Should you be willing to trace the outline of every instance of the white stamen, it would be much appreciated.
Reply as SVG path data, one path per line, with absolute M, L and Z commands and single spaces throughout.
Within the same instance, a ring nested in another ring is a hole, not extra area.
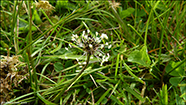
M 77 38 L 78 40 L 78 38 L 77 34 L 73 35 L 75 34 L 72 34 L 72 41 L 75 41 Z
M 113 46 L 111 45 L 109 45 L 108 48 L 109 49 Z
M 88 39 L 88 35 L 85 35 L 84 38 L 85 39 L 87 40 Z
M 91 49 L 93 47 L 90 43 L 89 46 Z
M 102 57 L 102 61 L 100 65 L 101 67 L 105 61 L 107 62 L 110 56 L 108 52 L 107 54 L 107 58 L 105 55 Z
M 86 35 L 85 34 L 85 31 L 84 30 L 82 36 Z
M 76 40 L 72 35 L 72 41 L 75 41 Z
M 104 45 L 102 43 L 101 45 L 101 49 L 103 49 Z
M 108 60 L 110 57 L 109 53 L 107 53 L 107 58 L 106 56 L 105 61 L 109 61 Z
M 99 37 L 96 37 L 95 40 L 95 42 L 100 43 L 101 41 Z
M 78 62 L 79 65 L 81 65 L 81 62 Z
M 90 30 L 87 30 L 87 33 L 90 33 Z
M 99 56 L 102 56 L 102 53 L 99 53 Z
M 86 64 L 86 62 L 81 63 L 84 64 Z
M 105 39 L 103 38 L 108 39 L 108 36 L 106 34 L 102 33 L 101 35 L 101 39 Z
M 81 42 L 80 38 L 79 40 L 78 38 L 77 43 L 80 44 Z
M 72 48 L 71 44 L 69 44 L 69 47 Z
M 107 56 L 110 57 L 109 53 L 107 53 Z
M 65 48 L 68 52 L 68 48 L 66 47 Z
M 79 43 L 79 47 L 83 47 L 84 46 L 83 43 Z
M 104 64 L 103 60 L 100 65 L 101 66 L 103 66 L 103 62 Z
M 98 34 L 100 33 L 96 32 L 96 36 L 98 36 Z

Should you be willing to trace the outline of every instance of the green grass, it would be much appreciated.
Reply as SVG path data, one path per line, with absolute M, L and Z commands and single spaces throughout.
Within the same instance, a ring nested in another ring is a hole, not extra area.
M 183 105 L 186 101 L 185 86 L 186 82 L 186 78 L 185 74 L 186 70 L 186 20 L 186 1 L 135 1 L 137 0 L 122 2 L 124 1 L 114 1 L 110 2 L 106 1 L 65 1 L 57 0 L 48 2 L 49 4 L 41 2 L 29 1 L 1 1 L 1 33 L 0 54 L 6 56 L 9 61 L 1 56 L 1 62 L 3 66 L 1 66 L 1 76 L 3 83 L 7 82 L 11 88 L 7 88 L 4 84 L 0 95 L 1 102 L 7 102 L 4 104 L 23 102 L 34 104 L 78 104 L 83 103 L 97 105 L 101 104 L 118 105 L 128 105 L 159 104 L 166 105 L 170 104 Z M 110 43 L 112 48 L 103 48 L 101 52 L 110 54 L 110 58 L 100 66 L 101 61 L 91 54 L 90 60 L 82 74 L 77 74 L 83 69 L 76 59 L 78 57 L 80 63 L 86 62 L 87 57 L 84 55 L 84 49 L 75 44 L 71 39 L 73 34 L 82 35 L 82 32 L 89 30 L 92 37 L 97 31 L 101 36 L 101 32 L 107 34 L 109 40 L 102 40 L 103 44 Z M 25 64 L 19 64 L 12 66 L 13 56 L 22 56 L 17 59 Z M 17 81 L 24 80 L 19 83 L 13 82 L 7 76 L 8 74 L 13 76 L 12 80 Z M 26 75 L 26 79 L 22 78 Z M 11 92 L 8 94 L 7 90 Z

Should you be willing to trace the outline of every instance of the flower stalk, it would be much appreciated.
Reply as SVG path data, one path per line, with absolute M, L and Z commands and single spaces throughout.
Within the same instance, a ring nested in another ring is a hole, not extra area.
M 76 34 L 72 34 L 72 39 L 71 39 L 75 45 L 79 46 L 78 47 L 83 49 L 84 53 L 83 55 L 85 54 L 87 55 L 87 59 L 84 66 L 80 72 L 72 79 L 71 79 L 69 83 L 66 84 L 60 92 L 60 93 L 57 94 L 54 99 L 54 102 L 57 103 L 59 102 L 61 96 L 70 89 L 74 82 L 75 81 L 77 80 L 84 71 L 88 65 L 90 60 L 90 56 L 93 55 L 99 59 L 100 62 L 101 60 L 101 67 L 105 61 L 106 62 L 107 62 L 110 56 L 109 53 L 106 54 L 100 50 L 107 46 L 108 49 L 110 49 L 112 45 L 109 45 L 107 41 L 105 44 L 104 40 L 104 39 L 108 39 L 108 36 L 107 35 L 103 33 L 99 36 L 99 34 L 97 31 L 95 35 L 91 35 L 90 32 L 90 30 L 87 30 L 87 34 L 84 30 L 81 36 L 79 36 Z M 78 58 L 75 60 L 77 60 L 80 65 L 82 64 L 80 63 Z M 68 48 L 64 48 L 67 50 L 68 50 Z M 102 41 L 104 44 L 101 44 Z M 71 45 L 70 46 L 71 48 Z

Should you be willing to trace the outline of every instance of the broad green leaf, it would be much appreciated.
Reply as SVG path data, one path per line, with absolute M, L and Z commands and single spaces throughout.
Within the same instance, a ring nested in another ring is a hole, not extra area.
M 135 9 L 133 8 L 127 8 L 127 10 L 120 11 L 122 12 L 120 13 L 121 15 L 122 20 L 124 18 L 125 18 L 133 13 Z
M 58 71 L 56 72 L 63 70 L 63 64 L 62 66 L 61 62 L 56 62 L 55 64 L 54 62 L 54 67 L 55 71 Z
M 171 77 L 169 80 L 170 83 L 174 86 L 176 86 L 182 81 L 183 77 Z
M 185 76 L 184 63 L 175 69 L 174 70 L 172 69 L 181 63 L 182 62 L 178 62 L 170 61 L 166 67 L 165 69 L 168 74 L 170 71 L 170 75 L 173 76 Z M 174 71 L 171 71 L 172 70 Z
M 65 68 L 67 68 L 71 66 L 73 66 L 73 64 L 72 60 L 67 60 L 69 61 L 65 62 Z
M 56 14 L 55 16 L 52 16 L 51 19 L 52 23 L 56 24 L 59 20 L 59 18 Z
M 147 15 L 145 11 L 143 10 L 145 9 L 140 9 L 142 10 L 138 9 L 137 12 L 137 17 L 143 17 Z
M 130 62 L 137 63 L 143 66 L 148 67 L 150 66 L 151 62 L 150 58 L 149 57 L 147 51 L 147 47 L 146 46 L 142 46 L 144 47 L 140 50 L 136 50 L 131 53 L 128 58 L 129 63 Z
M 34 10 L 33 17 L 34 22 L 37 24 L 43 23 L 42 22 L 42 21 L 40 17 L 37 12 L 37 10 Z
M 183 99 L 184 98 L 182 98 L 177 94 L 176 93 L 176 97 L 175 101 L 176 99 L 176 104 L 179 105 L 185 105 L 185 103 Z
M 91 92 L 91 90 L 85 85 L 83 85 L 84 88 L 89 95 Z
M 88 94 L 92 93 L 91 92 L 90 87 L 94 84 L 92 82 L 88 82 L 84 84 L 83 85 L 84 90 L 85 89 Z

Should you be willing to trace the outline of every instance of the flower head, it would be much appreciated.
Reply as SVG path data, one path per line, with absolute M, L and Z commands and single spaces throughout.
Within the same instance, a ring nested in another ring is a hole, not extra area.
M 90 30 L 87 30 L 87 34 L 84 30 L 81 36 L 77 36 L 77 34 L 73 35 L 75 34 L 72 34 L 72 40 L 74 43 L 85 51 L 84 54 L 88 54 L 89 53 L 93 55 L 98 58 L 101 62 L 101 67 L 103 63 L 108 61 L 109 57 L 110 57 L 109 53 L 106 54 L 101 51 L 103 48 L 107 46 L 107 48 L 111 49 L 109 48 L 111 48 L 111 44 L 110 46 L 108 42 L 107 42 L 104 44 L 100 43 L 103 41 L 101 40 L 108 39 L 108 36 L 106 34 L 102 33 L 100 37 L 98 32 L 95 33 L 95 35 L 91 35 L 90 32 Z

